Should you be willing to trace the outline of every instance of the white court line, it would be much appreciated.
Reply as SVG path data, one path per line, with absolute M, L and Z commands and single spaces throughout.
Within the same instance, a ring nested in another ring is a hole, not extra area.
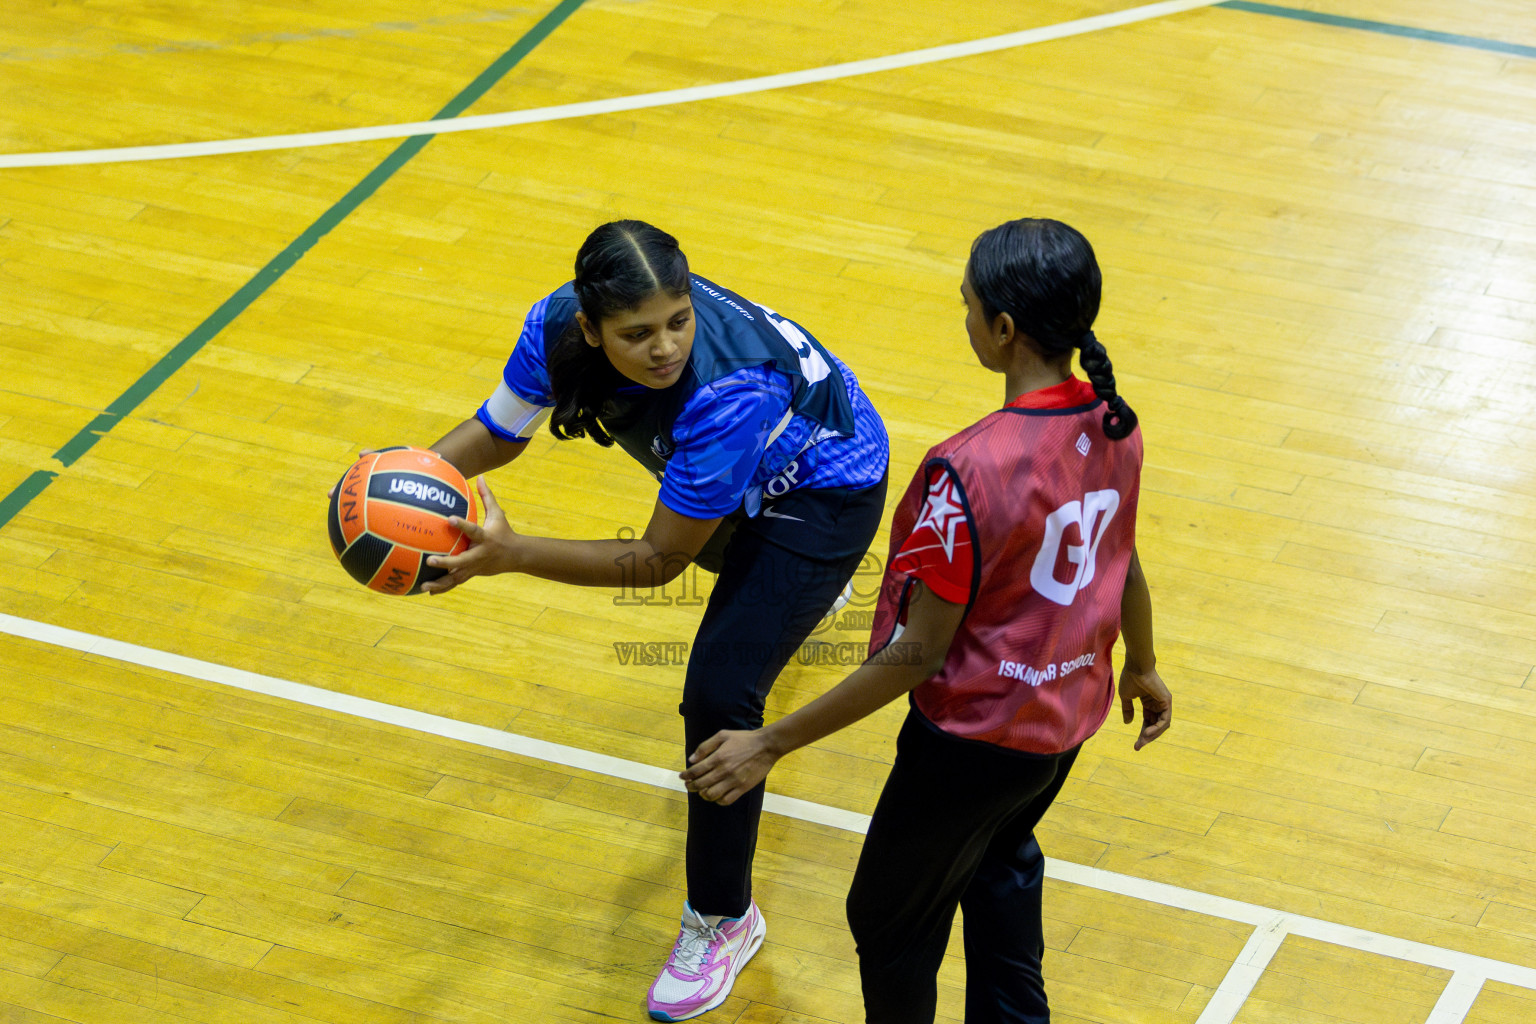
M 1221 0 L 1167 0 L 1130 9 L 1002 35 L 852 62 L 737 81 L 563 105 L 449 119 L 284 135 L 147 146 L 0 155 L 0 169 L 158 160 L 320 146 L 478 130 L 567 119 L 721 98 L 839 79 L 943 61 L 1095 32 L 1214 5 Z
M 0 633 L 338 712 L 574 768 L 680 792 L 685 789 L 673 771 L 255 673 L 0 613 Z M 1536 990 L 1536 969 L 1351 927 L 1070 862 L 1047 859 L 1047 876 L 1053 879 L 1187 911 L 1253 925 L 1257 929 L 1233 968 L 1231 994 L 1250 976 L 1258 974 L 1286 933 L 1452 971 L 1454 976 L 1427 1024 L 1460 1024 L 1484 979 Z M 864 834 L 869 816 L 769 793 L 764 808 L 781 815 Z M 1232 1020 L 1202 1016 L 1197 1024 Z
M 1484 978 L 1469 972 L 1457 972 L 1452 978 L 1424 1024 L 1461 1024 L 1472 1007 L 1483 986 Z
M 1255 930 L 1202 1012 L 1195 1024 L 1232 1024 L 1244 1004 L 1288 933 L 1288 916 L 1278 914 L 1268 922 Z

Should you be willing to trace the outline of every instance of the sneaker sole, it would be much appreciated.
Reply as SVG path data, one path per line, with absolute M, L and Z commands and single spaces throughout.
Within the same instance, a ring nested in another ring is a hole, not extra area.
M 723 1003 L 733 989 L 736 978 L 762 945 L 766 935 L 766 922 L 759 911 L 758 926 L 749 938 L 748 943 L 741 955 L 740 964 L 730 981 L 710 1003 L 686 1015 L 675 1017 L 657 1009 L 648 1011 L 651 1019 L 671 1024 L 695 1018 L 716 1008 Z

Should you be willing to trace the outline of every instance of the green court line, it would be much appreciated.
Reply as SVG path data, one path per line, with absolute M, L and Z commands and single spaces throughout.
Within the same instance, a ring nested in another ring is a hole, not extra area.
M 1244 0 L 1229 0 L 1215 6 L 1334 26 L 1367 31 L 1530 58 L 1536 58 L 1536 46 L 1526 45 L 1337 15 Z
M 64 467 L 70 466 L 175 373 L 294 266 L 304 254 L 362 204 L 436 136 L 430 135 L 408 137 L 385 159 L 218 308 L 52 456 Z M 438 112 L 431 120 L 449 119 L 459 115 L 489 90 L 581 6 L 585 0 L 563 0 Z M 0 501 L 1 529 L 58 477 L 57 471 L 39 471 L 32 474 Z
M 45 489 L 57 476 L 57 472 L 49 471 L 37 471 L 30 475 L 0 502 L 0 527 L 2 527 L 33 499 Z
M 343 220 L 429 142 L 433 135 L 409 137 L 385 160 L 150 369 L 56 453 L 53 458 L 67 468 L 131 412 L 293 266 L 321 238 Z M 1237 10 L 1514 55 L 1536 58 L 1536 47 L 1244 0 L 1228 0 L 1215 6 Z M 455 118 L 479 98 L 583 4 L 585 0 L 564 0 L 431 119 Z M 57 471 L 35 471 L 0 501 L 0 529 L 58 477 Z

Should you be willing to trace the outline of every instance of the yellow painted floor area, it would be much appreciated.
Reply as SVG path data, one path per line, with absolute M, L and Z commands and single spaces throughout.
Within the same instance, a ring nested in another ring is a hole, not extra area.
M 1161 672 L 1177 694 L 1175 729 L 1142 753 L 1114 720 L 1087 747 L 1040 836 L 1052 857 L 1517 964 L 1536 965 L 1536 427 L 1536 177 L 1530 152 L 1536 59 L 1213 7 L 1053 42 L 755 95 L 435 138 L 74 463 L 52 456 L 394 151 L 393 141 L 153 162 L 0 171 L 0 497 L 42 470 L 59 476 L 0 529 L 0 612 L 657 766 L 679 763 L 681 667 L 622 664 L 614 643 L 689 641 L 699 610 L 517 578 L 482 579 L 443 599 L 384 599 L 353 584 L 334 562 L 323 530 L 324 493 L 362 447 L 433 441 L 488 397 L 529 305 L 567 279 L 576 247 L 594 225 L 622 215 L 649 219 L 679 236 L 695 270 L 803 323 L 854 369 L 888 423 L 897 482 L 934 443 L 998 405 L 1002 382 L 973 363 L 957 287 L 972 238 L 1020 215 L 1066 219 L 1093 240 L 1105 273 L 1101 337 L 1147 437 L 1139 547 L 1154 592 Z M 0 634 L 0 1022 L 308 1024 L 638 1020 L 682 907 L 683 802 L 678 795 Z M 20 5 L 0 22 L 0 153 L 157 144 L 426 120 L 554 7 L 444 3 L 151 5 Z M 490 113 L 747 78 L 976 39 L 1128 8 L 1130 1 L 893 5 L 862 0 L 588 0 L 467 112 Z M 1054 882 L 1046 896 L 1048 991 L 1063 1024 L 1195 1024 L 1249 937 L 1248 926 Z M 854 953 L 841 911 L 859 837 L 833 828 L 766 816 L 755 876 L 770 938 L 711 1021 L 792 1024 L 862 1021 Z M 1424 1021 L 1447 972 L 1310 940 L 1288 938 L 1236 1017 L 1241 1024 Z M 602 538 L 647 519 L 655 486 L 620 453 L 545 435 L 490 481 L 520 531 Z M 867 814 L 883 782 L 902 709 L 890 708 L 780 765 L 772 791 Z M 1536 46 L 1529 2 L 1307 0 L 1318 11 Z M 1536 991 L 1490 983 L 1465 1019 L 1479 1024 L 1536 1020 Z M 833 666 L 792 666 L 770 696 L 770 715 L 793 709 L 841 678 Z M 942 977 L 940 1020 L 961 1020 L 964 976 L 958 940 Z M 854 607 L 820 639 L 855 643 L 868 635 Z

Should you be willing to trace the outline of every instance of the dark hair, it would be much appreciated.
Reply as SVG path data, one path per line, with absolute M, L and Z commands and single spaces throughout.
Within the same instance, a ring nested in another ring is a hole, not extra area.
M 983 232 L 973 243 L 968 270 L 970 282 L 989 324 L 1006 311 L 1021 332 L 1030 336 L 1048 360 L 1079 349 L 1079 360 L 1097 395 L 1106 402 L 1103 430 L 1111 440 L 1127 437 L 1138 423 L 1135 413 L 1117 393 L 1110 359 L 1091 329 L 1100 307 L 1102 279 L 1091 245 L 1082 234 L 1060 221 L 1022 218 Z
M 690 293 L 689 265 L 674 236 L 639 220 L 622 220 L 605 224 L 592 231 L 578 251 L 575 262 L 574 286 L 581 311 L 595 328 L 611 315 L 636 308 L 660 291 L 677 298 Z M 559 439 L 588 436 L 604 447 L 615 443 L 598 419 L 606 402 L 626 380 L 613 366 L 602 349 L 588 345 L 580 325 L 573 321 L 556 341 L 550 353 L 548 367 L 555 404 L 550 419 L 550 431 Z

